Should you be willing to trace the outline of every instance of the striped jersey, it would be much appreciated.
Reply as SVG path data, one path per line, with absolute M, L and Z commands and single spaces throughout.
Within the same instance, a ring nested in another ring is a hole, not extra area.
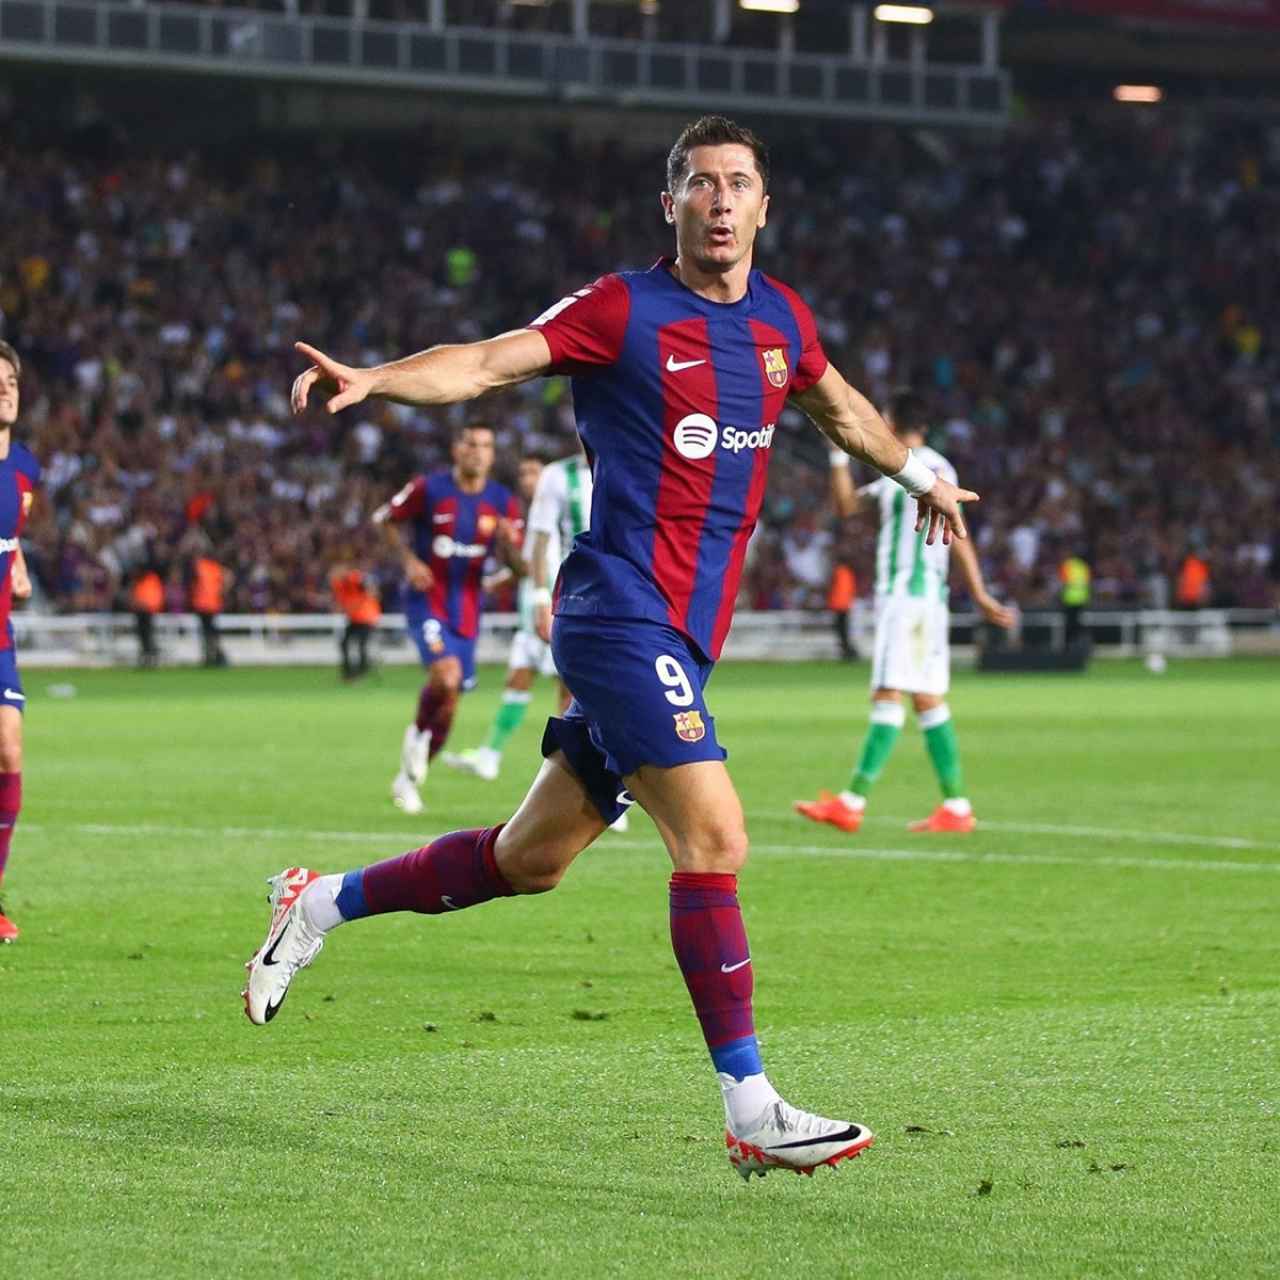
M 917 513 L 916 503 L 899 484 L 887 477 L 882 477 L 864 488 L 862 492 L 876 501 L 880 520 L 876 554 L 876 595 L 899 595 L 946 600 L 948 592 L 949 549 L 939 536 L 932 546 L 926 544 L 926 531 L 915 532 Z M 941 454 L 926 446 L 914 449 L 912 453 L 932 470 L 954 485 L 959 480 L 954 468 Z
M 670 258 L 647 271 L 606 275 L 551 307 L 529 325 L 545 334 L 554 371 L 572 375 L 576 421 L 591 465 L 595 491 L 590 523 L 562 565 L 556 591 L 556 613 L 657 621 L 677 628 L 709 659 L 718 657 L 729 629 L 748 542 L 761 508 L 776 424 L 788 397 L 811 387 L 828 368 L 811 311 L 791 288 L 753 269 L 745 295 L 735 303 L 718 303 L 699 296 L 674 277 Z
M 558 566 L 569 553 L 576 537 L 586 531 L 590 521 L 592 494 L 592 475 L 584 456 L 575 455 L 549 464 L 542 471 L 529 509 L 525 546 L 527 556 L 535 534 L 542 533 L 548 537 L 547 564 Z M 533 631 L 532 594 L 535 588 L 530 575 L 521 579 L 518 603 L 522 629 Z
M 434 584 L 425 592 L 405 587 L 405 612 L 412 620 L 430 615 L 445 623 L 464 638 L 475 638 L 479 628 L 484 564 L 493 547 L 500 519 L 509 519 L 519 532 L 523 521 L 515 496 L 504 486 L 489 479 L 479 493 L 469 494 L 459 487 L 450 468 L 414 478 L 390 502 L 390 520 L 411 523 L 410 539 L 413 552 L 430 567 Z
M 10 618 L 12 605 L 12 571 L 19 545 L 19 536 L 26 522 L 41 475 L 40 465 L 32 453 L 18 441 L 11 441 L 8 456 L 0 460 L 0 651 L 13 647 L 13 638 Z

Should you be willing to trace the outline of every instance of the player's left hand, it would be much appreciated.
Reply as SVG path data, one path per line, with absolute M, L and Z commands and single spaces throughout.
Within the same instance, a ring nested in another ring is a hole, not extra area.
M 12 594 L 14 598 L 24 600 L 29 599 L 32 594 L 32 584 L 27 569 L 21 559 L 16 559 L 13 565 L 11 576 Z
M 975 599 L 975 604 L 985 619 L 995 625 L 1007 630 L 1013 627 L 1017 620 L 1017 609 L 1004 605 L 989 594 L 985 594 Z
M 325 409 L 332 414 L 365 400 L 374 390 L 374 375 L 372 370 L 348 366 L 333 359 L 323 352 L 303 342 L 295 342 L 295 349 L 314 363 L 294 380 L 291 391 L 291 408 L 295 415 L 302 413 L 306 407 L 311 388 L 317 384 L 324 391 L 332 393 L 326 402 Z
M 926 543 L 933 546 L 940 532 L 944 545 L 949 545 L 954 538 L 967 538 L 967 531 L 960 504 L 980 501 L 978 493 L 961 488 L 938 476 L 932 488 L 925 494 L 917 498 L 917 517 L 914 528 L 918 532 L 927 528 Z

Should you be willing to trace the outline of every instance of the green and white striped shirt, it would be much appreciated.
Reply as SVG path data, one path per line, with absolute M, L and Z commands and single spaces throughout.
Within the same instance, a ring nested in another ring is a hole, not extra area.
M 554 570 L 571 551 L 574 538 L 589 528 L 592 497 L 592 474 L 585 458 L 579 454 L 549 464 L 543 469 L 531 503 L 526 528 L 526 548 L 531 547 L 534 534 L 541 532 L 548 536 L 547 563 Z M 518 602 L 522 628 L 532 631 L 532 578 L 527 576 L 521 580 Z
M 926 544 L 924 531 L 915 532 L 916 503 L 900 485 L 885 476 L 860 491 L 877 502 L 880 522 L 876 554 L 876 595 L 894 595 L 946 600 L 948 591 L 949 549 L 939 537 L 932 546 Z M 940 454 L 926 446 L 913 450 L 916 457 L 951 483 L 957 483 L 957 474 L 949 462 Z

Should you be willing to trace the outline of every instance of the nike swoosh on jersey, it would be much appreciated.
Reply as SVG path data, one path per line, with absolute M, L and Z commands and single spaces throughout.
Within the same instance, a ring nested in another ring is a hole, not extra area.
M 706 359 L 702 359 L 687 361 L 677 361 L 673 355 L 669 355 L 666 365 L 667 372 L 677 372 L 707 363 Z
M 750 963 L 750 957 L 732 965 L 721 964 L 721 972 L 727 974 L 731 973 L 744 967 Z

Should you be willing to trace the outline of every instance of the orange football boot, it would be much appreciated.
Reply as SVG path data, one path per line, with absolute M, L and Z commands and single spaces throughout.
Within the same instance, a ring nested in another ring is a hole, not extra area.
M 19 931 L 16 925 L 4 914 L 3 906 L 0 906 L 0 944 L 13 943 L 19 938 Z
M 865 810 L 850 808 L 839 797 L 825 790 L 821 790 L 817 800 L 812 802 L 795 802 L 794 807 L 796 812 L 813 821 L 828 823 L 847 833 L 855 833 L 859 830 Z
M 929 817 L 909 824 L 908 831 L 918 833 L 972 833 L 976 827 L 976 819 L 972 812 L 966 815 L 958 815 L 941 804 Z

